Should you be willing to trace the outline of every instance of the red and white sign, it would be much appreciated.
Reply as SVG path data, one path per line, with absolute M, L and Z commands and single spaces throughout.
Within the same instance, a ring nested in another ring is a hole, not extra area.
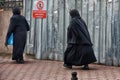
M 46 10 L 43 10 L 44 6 L 44 2 L 41 0 L 36 0 L 34 3 L 33 7 L 34 6 L 32 13 L 33 11 L 33 18 L 46 18 Z
M 33 18 L 46 18 L 46 10 L 33 10 Z
M 36 5 L 38 10 L 40 10 L 44 7 L 44 3 L 42 1 L 38 1 Z

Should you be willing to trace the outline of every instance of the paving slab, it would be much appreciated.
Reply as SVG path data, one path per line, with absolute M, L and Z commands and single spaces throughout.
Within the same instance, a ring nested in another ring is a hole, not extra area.
M 90 70 L 83 70 L 82 71 L 81 66 L 73 66 L 73 68 L 72 69 L 68 69 L 63 67 L 63 62 L 61 61 L 44 60 L 37 60 L 30 56 L 31 57 L 27 56 L 27 58 L 25 55 L 25 63 L 23 64 L 18 64 L 14 61 L 12 61 L 10 55 L 0 55 L 0 80 L 71 80 L 71 73 L 73 72 L 77 72 L 77 74 L 78 80 L 120 80 L 120 67 L 107 66 L 103 65 L 94 64 L 90 64 Z

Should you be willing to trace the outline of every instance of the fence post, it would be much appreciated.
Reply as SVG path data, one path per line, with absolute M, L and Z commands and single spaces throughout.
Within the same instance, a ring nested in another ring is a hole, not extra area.
M 72 77 L 71 80 L 78 80 L 77 76 L 77 72 L 73 72 L 71 73 Z

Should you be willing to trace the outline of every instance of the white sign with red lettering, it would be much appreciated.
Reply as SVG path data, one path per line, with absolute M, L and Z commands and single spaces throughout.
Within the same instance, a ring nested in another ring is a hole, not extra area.
M 47 1 L 45 0 L 34 0 L 33 7 L 33 12 L 32 10 L 33 14 L 32 13 L 33 17 L 34 18 L 46 18 L 47 10 L 46 12 L 46 7 Z

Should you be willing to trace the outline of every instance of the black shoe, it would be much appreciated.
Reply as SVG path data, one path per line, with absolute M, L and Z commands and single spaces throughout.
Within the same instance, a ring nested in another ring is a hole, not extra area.
M 70 65 L 64 64 L 63 66 L 67 68 L 72 69 L 72 65 Z
M 22 59 L 17 59 L 16 62 L 20 64 L 23 64 L 24 62 L 24 60 Z
M 19 62 L 20 64 L 24 64 L 24 60 L 20 60 Z
M 83 65 L 85 66 L 81 69 L 85 70 L 89 70 L 89 68 L 88 64 L 87 65 Z
M 14 58 L 12 58 L 12 60 L 17 60 Z
M 19 63 L 19 59 L 16 59 L 16 62 Z

